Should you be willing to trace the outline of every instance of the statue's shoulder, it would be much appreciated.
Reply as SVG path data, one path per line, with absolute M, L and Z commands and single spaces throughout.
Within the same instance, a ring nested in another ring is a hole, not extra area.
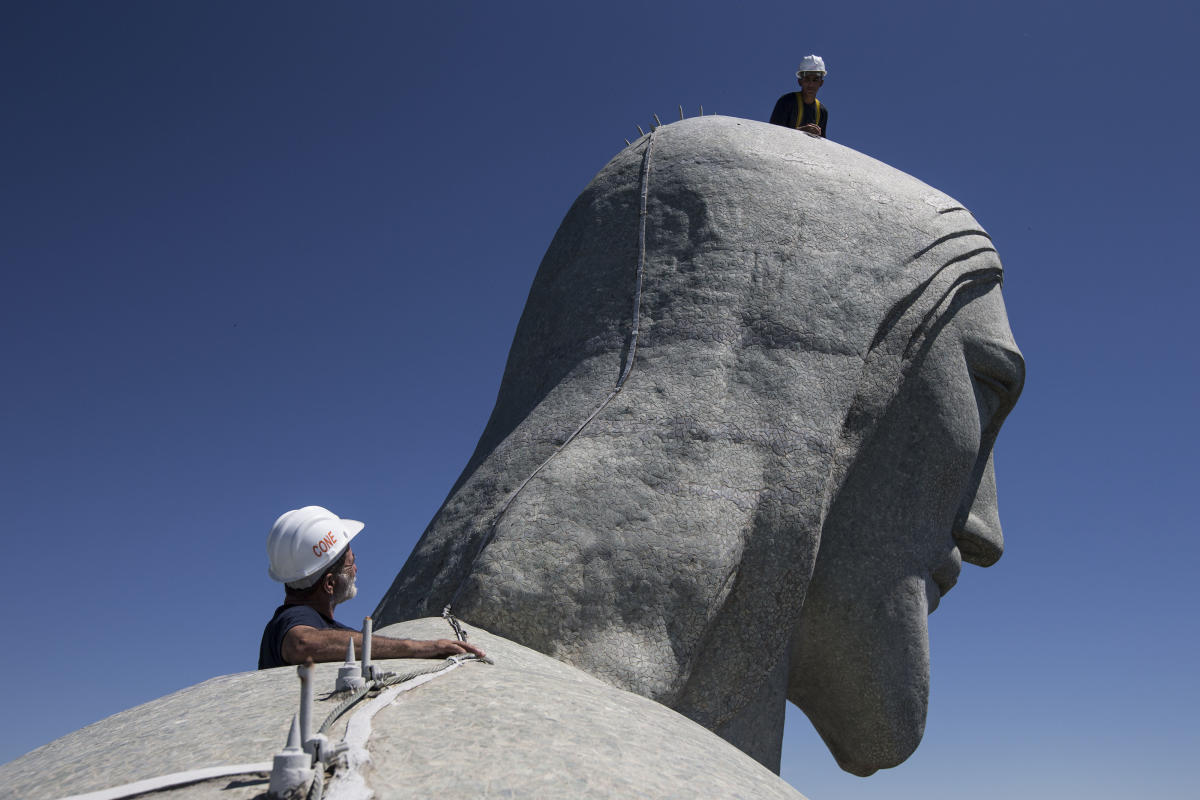
M 403 787 L 406 796 L 482 796 L 488 792 L 541 797 L 677 797 L 681 795 L 796 799 L 802 796 L 777 776 L 711 732 L 656 702 L 612 687 L 571 666 L 467 624 L 471 640 L 485 649 L 495 664 L 467 661 L 447 670 L 441 661 L 401 660 L 379 662 L 384 669 L 398 673 L 432 672 L 433 677 L 390 687 L 386 700 L 363 700 L 328 729 L 331 741 L 341 741 L 350 725 L 363 734 L 369 760 L 356 768 L 360 778 L 383 799 L 392 787 Z M 20 797 L 39 800 L 107 789 L 162 775 L 222 765 L 267 763 L 283 747 L 299 695 L 299 683 L 291 667 L 217 677 L 93 724 L 0 767 L 0 780 Z M 248 799 L 266 790 L 262 773 L 150 793 L 149 797 L 181 794 Z M 339 664 L 324 664 L 315 666 L 315 726 L 341 701 L 332 691 Z M 444 620 L 433 618 L 394 624 L 378 633 L 405 638 L 448 638 L 449 629 Z

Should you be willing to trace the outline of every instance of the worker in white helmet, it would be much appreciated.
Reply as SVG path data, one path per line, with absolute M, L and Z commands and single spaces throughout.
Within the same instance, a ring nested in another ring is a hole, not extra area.
M 817 100 L 817 94 L 822 85 L 827 74 L 824 61 L 820 56 L 810 55 L 804 57 L 796 73 L 797 79 L 802 91 L 788 93 L 779 98 L 770 117 L 770 123 L 792 128 L 816 136 L 827 137 L 828 109 Z
M 356 596 L 356 563 L 349 541 L 365 527 L 362 522 L 341 518 L 321 506 L 309 506 L 287 512 L 278 518 L 268 534 L 269 576 L 285 585 L 285 603 L 278 607 L 264 631 L 260 649 L 258 669 L 315 662 L 341 661 L 346 657 L 347 637 L 355 640 L 357 652 L 361 652 L 361 633 L 333 619 L 334 607 Z M 373 636 L 372 655 L 377 658 L 431 658 L 468 653 L 482 657 L 484 652 L 469 643 L 452 640 L 410 640 Z

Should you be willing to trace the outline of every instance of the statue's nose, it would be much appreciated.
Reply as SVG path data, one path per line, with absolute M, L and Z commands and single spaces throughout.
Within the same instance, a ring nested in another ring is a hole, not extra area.
M 998 525 L 993 526 L 982 522 L 975 514 L 971 512 L 963 529 L 955 533 L 955 540 L 963 560 L 969 563 L 984 567 L 991 566 L 1003 555 L 1003 535 Z
M 954 538 L 964 561 L 983 567 L 991 566 L 1003 555 L 1004 541 L 999 518 L 993 459 L 990 454 L 969 511 L 963 517 L 961 523 L 954 532 Z

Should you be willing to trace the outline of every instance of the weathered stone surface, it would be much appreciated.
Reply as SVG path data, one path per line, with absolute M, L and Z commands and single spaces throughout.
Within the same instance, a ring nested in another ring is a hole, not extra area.
M 600 172 L 568 212 L 539 269 L 513 343 L 496 406 L 474 455 L 375 614 L 384 622 L 435 614 L 450 602 L 459 616 L 683 713 L 777 770 L 785 697 L 804 709 L 844 768 L 861 775 L 903 761 L 920 742 L 928 694 L 927 614 L 954 582 L 962 559 L 987 566 L 1002 552 L 990 455 L 997 430 L 1021 389 L 1023 366 L 1007 325 L 1000 292 L 1001 266 L 988 236 L 959 203 L 905 174 L 833 142 L 746 120 L 707 117 L 670 124 L 635 142 Z
M 402 694 L 375 715 L 367 748 L 371 761 L 359 772 L 377 800 L 419 797 L 607 798 L 612 797 L 684 798 L 705 797 L 802 799 L 801 795 L 765 768 L 703 728 L 659 704 L 612 687 L 572 667 L 473 627 L 470 638 L 488 651 L 496 664 L 469 663 Z M 155 776 L 221 764 L 267 762 L 282 747 L 299 692 L 294 668 L 282 668 L 217 678 L 116 715 L 67 736 L 0 767 L 4 796 L 43 800 L 112 787 Z M 152 797 L 250 799 L 266 792 L 265 776 L 253 774 L 152 793 Z M 416 638 L 444 638 L 449 632 L 443 619 L 426 619 L 390 626 L 379 633 Z M 332 689 L 338 664 L 316 667 L 316 697 L 324 697 Z M 384 668 L 400 672 L 432 662 L 397 660 L 380 662 Z M 318 702 L 318 725 L 337 698 Z M 335 741 L 343 735 L 349 714 L 333 730 Z M 337 798 L 339 777 L 327 784 L 327 793 Z
M 918 181 L 833 142 L 750 121 L 711 117 L 667 125 L 616 156 L 573 205 L 542 263 L 514 342 L 497 404 L 476 452 L 376 613 L 382 623 L 437 613 L 451 601 L 458 616 L 505 638 L 475 633 L 497 665 L 467 664 L 405 694 L 377 714 L 362 776 L 376 796 L 649 797 L 796 797 L 795 792 L 753 759 L 777 769 L 785 700 L 805 710 L 843 767 L 862 775 L 904 760 L 920 742 L 928 694 L 927 615 L 956 580 L 962 560 L 986 566 L 1002 554 L 991 453 L 997 430 L 1021 389 L 1024 368 L 1008 328 L 1000 292 L 1001 267 L 988 237 L 961 205 Z M 96 723 L 0 767 L 0 784 L 11 796 L 42 800 L 205 766 L 266 761 L 282 746 L 299 691 L 293 669 L 221 677 Z M 262 796 L 266 779 L 251 775 L 159 792 L 177 798 Z M 421 638 L 446 636 L 445 622 L 427 618 L 382 631 Z M 317 666 L 319 685 L 332 686 L 337 664 Z

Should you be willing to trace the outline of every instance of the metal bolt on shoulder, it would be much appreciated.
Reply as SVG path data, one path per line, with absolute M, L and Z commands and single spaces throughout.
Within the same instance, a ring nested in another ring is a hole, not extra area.
M 354 639 L 348 638 L 345 663 L 339 668 L 335 686 L 336 691 L 355 690 L 364 686 L 366 682 L 360 673 L 361 671 L 355 660 L 354 647 Z
M 307 749 L 307 743 L 312 735 L 313 690 L 311 677 L 313 666 L 311 660 L 298 666 L 297 671 L 301 685 L 301 692 L 299 712 L 299 734 L 302 745 Z
M 372 653 L 373 619 L 369 616 L 364 618 L 362 632 L 362 645 L 361 676 L 364 681 L 369 681 L 375 678 L 375 670 L 371 663 Z
M 322 753 L 328 750 L 328 744 L 326 738 L 323 734 L 313 732 L 312 722 L 313 704 L 313 683 L 312 676 L 313 664 L 311 660 L 297 668 L 301 683 L 301 698 L 299 716 L 299 733 L 303 750 L 315 760 L 322 761 Z
M 294 714 L 285 748 L 274 756 L 268 791 L 268 797 L 274 800 L 289 800 L 306 796 L 314 775 L 312 767 L 312 757 L 301 748 L 300 724 L 298 717 Z

